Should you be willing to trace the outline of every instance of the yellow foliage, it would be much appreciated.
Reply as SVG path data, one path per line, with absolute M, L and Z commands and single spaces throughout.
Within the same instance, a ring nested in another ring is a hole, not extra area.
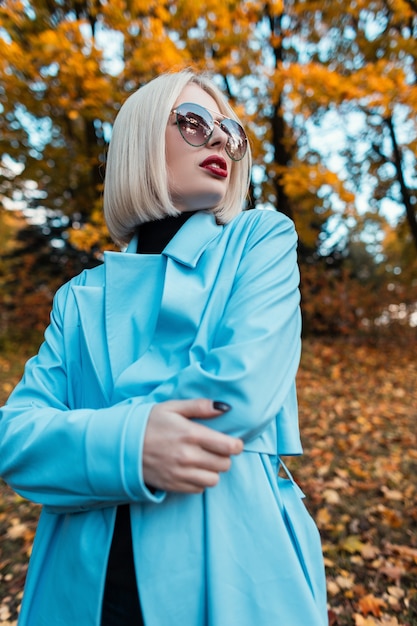
M 274 16 L 278 16 L 281 15 L 284 11 L 284 4 L 283 0 L 270 0 L 267 4 L 269 14 L 274 17 Z

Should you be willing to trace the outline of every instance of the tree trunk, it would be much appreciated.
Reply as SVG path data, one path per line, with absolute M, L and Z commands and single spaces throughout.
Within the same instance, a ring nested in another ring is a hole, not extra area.
M 290 159 L 290 155 L 285 147 L 285 123 L 283 119 L 281 108 L 281 97 L 278 102 L 274 105 L 274 113 L 271 121 L 272 127 L 272 141 L 274 149 L 274 162 L 281 167 L 288 166 Z M 293 212 L 291 204 L 283 186 L 280 175 L 275 175 L 273 183 L 276 196 L 276 209 L 293 219 Z
M 392 144 L 393 154 L 393 163 L 396 170 L 397 177 L 400 187 L 402 198 L 405 208 L 407 221 L 409 225 L 411 233 L 416 250 L 417 250 L 417 217 L 415 208 L 416 197 L 410 190 L 405 182 L 403 168 L 402 155 L 397 141 L 392 116 L 385 118 L 385 122 L 389 131 Z
M 272 136 L 272 143 L 274 151 L 274 163 L 281 167 L 287 167 L 290 161 L 290 155 L 285 145 L 285 140 L 286 136 L 285 129 L 285 122 L 283 118 L 281 105 L 283 100 L 279 94 L 276 102 L 273 102 L 273 115 L 271 120 Z M 267 4 L 264 10 L 268 19 L 271 35 L 271 42 L 276 42 L 271 45 L 275 61 L 275 68 L 278 72 L 283 60 L 284 53 L 282 45 L 283 38 L 282 25 L 283 14 L 279 15 L 272 15 Z M 288 196 L 285 191 L 280 175 L 275 175 L 273 182 L 274 189 L 276 197 L 276 209 L 293 219 L 293 211 Z

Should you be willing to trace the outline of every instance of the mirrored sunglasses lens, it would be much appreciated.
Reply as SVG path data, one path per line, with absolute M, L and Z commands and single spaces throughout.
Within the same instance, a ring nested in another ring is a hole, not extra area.
M 177 123 L 182 136 L 186 142 L 195 147 L 203 145 L 207 142 L 213 130 L 213 121 L 205 114 L 204 109 L 191 107 L 190 106 L 184 107 L 178 107 L 176 115 L 177 119 Z
M 222 129 L 228 136 L 226 147 L 226 152 L 231 159 L 237 161 L 241 160 L 245 156 L 247 148 L 247 136 L 242 126 L 233 120 L 227 119 L 222 121 L 220 126 Z

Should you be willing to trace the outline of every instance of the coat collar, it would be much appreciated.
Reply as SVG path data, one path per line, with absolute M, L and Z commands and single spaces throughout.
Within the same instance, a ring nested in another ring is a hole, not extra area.
M 222 232 L 223 226 L 217 224 L 213 213 L 206 211 L 199 211 L 189 218 L 167 245 L 162 254 L 186 266 L 195 268 L 201 256 L 211 242 Z M 136 253 L 138 237 L 135 233 L 125 252 L 132 254 Z

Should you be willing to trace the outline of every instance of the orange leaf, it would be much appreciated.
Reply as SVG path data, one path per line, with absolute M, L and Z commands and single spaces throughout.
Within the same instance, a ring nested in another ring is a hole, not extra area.
M 387 606 L 384 600 L 378 598 L 371 594 L 368 594 L 359 600 L 358 605 L 360 610 L 362 614 L 366 616 L 370 613 L 378 618 L 381 614 L 381 608 L 385 608 Z

